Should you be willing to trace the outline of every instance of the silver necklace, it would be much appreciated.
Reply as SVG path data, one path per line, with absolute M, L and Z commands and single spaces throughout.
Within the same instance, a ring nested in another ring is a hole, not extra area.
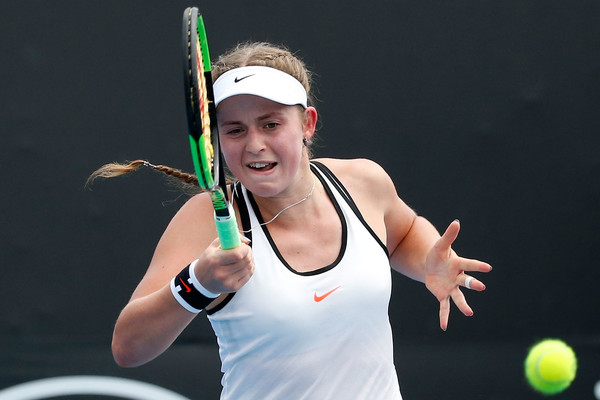
M 307 200 L 312 196 L 316 186 L 316 180 L 313 175 L 313 184 L 311 189 L 307 195 L 305 197 L 298 201 L 292 204 L 287 206 L 281 210 L 272 218 L 269 221 L 261 223 L 256 226 L 252 226 L 249 230 L 242 230 L 242 233 L 247 233 L 251 232 L 255 228 L 269 224 L 279 217 L 282 213 L 289 209 L 302 203 Z

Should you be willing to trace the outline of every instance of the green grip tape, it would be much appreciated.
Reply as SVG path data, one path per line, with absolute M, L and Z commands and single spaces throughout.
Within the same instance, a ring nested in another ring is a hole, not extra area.
M 215 214 L 215 220 L 216 228 L 220 243 L 221 249 L 232 249 L 238 247 L 241 243 L 240 235 L 235 214 L 232 209 L 230 216 L 226 217 L 217 217 Z

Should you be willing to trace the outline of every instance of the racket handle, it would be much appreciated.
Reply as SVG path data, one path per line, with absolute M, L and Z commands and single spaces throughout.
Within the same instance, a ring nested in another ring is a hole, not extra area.
M 238 247 L 241 243 L 240 235 L 236 218 L 234 211 L 229 206 L 230 210 L 230 215 L 225 217 L 220 217 L 215 215 L 215 220 L 216 228 L 220 243 L 222 249 L 232 249 Z

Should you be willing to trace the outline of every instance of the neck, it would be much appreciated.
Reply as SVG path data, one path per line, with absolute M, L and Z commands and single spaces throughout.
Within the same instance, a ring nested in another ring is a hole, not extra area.
M 255 197 L 256 202 L 260 209 L 265 222 L 260 225 L 265 225 L 273 222 L 276 220 L 284 220 L 294 216 L 298 217 L 298 213 L 303 213 L 307 211 L 305 204 L 307 204 L 315 192 L 317 180 L 315 176 L 311 174 L 310 187 L 306 188 L 303 184 L 304 189 L 302 191 L 298 190 L 297 195 L 278 198 L 259 198 Z

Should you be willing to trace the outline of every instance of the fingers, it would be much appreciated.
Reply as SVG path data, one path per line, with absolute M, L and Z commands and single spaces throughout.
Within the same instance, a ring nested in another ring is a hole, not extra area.
M 466 316 L 472 316 L 475 314 L 470 306 L 469 306 L 463 293 L 460 289 L 461 286 L 471 290 L 482 291 L 486 289 L 485 285 L 482 282 L 471 276 L 461 273 L 457 278 L 456 287 L 450 291 L 450 295 L 440 300 L 440 311 L 439 316 L 441 329 L 445 331 L 447 329 L 450 311 L 450 298 L 460 311 Z
M 441 251 L 449 250 L 454 242 L 458 236 L 460 229 L 460 223 L 458 220 L 454 220 L 448 227 L 444 233 L 441 237 L 437 242 L 434 247 Z
M 439 319 L 441 329 L 445 331 L 448 325 L 451 304 L 451 300 L 466 317 L 474 314 L 460 287 L 476 291 L 482 291 L 486 289 L 485 283 L 466 273 L 477 272 L 487 273 L 493 269 L 490 264 L 481 261 L 459 257 L 451 248 L 457 238 L 460 230 L 460 221 L 454 220 L 433 247 L 435 251 L 429 253 L 433 255 L 428 261 L 432 260 L 433 265 L 441 266 L 444 268 L 431 268 L 428 272 L 431 276 L 426 278 L 427 286 L 438 299 L 440 303 Z
M 450 302 L 449 297 L 446 297 L 446 298 L 440 301 L 439 320 L 440 318 L 440 327 L 443 331 L 447 330 L 450 311 Z
M 440 301 L 440 312 L 439 310 L 440 327 L 443 331 L 447 330 L 451 305 L 450 298 L 461 312 L 466 316 L 473 316 L 474 312 L 468 304 L 463 294 L 457 286 L 452 292 L 450 296 L 445 298 Z
M 480 261 L 471 259 L 461 258 L 461 268 L 463 271 L 478 272 L 484 272 L 484 273 L 492 271 L 492 267 L 490 264 Z
M 482 291 L 486 289 L 485 284 L 479 280 L 469 275 L 465 274 L 465 272 L 482 272 L 486 273 L 492 271 L 492 266 L 484 262 L 478 261 L 476 260 L 462 259 L 460 264 L 460 268 L 463 272 L 457 276 L 457 284 L 471 290 Z
M 452 292 L 451 296 L 445 298 L 440 301 L 440 309 L 439 313 L 440 323 L 440 328 L 445 331 L 447 330 L 451 306 L 450 299 L 451 298 L 459 310 L 466 316 L 471 316 L 474 314 L 472 309 L 468 304 L 464 296 L 460 290 L 457 288 Z
M 233 292 L 238 290 L 247 283 L 252 276 L 254 271 L 254 264 L 252 260 L 248 265 L 244 265 L 240 268 L 236 270 L 231 269 L 225 273 L 221 281 L 223 286 L 225 287 L 227 292 Z
M 474 312 L 468 304 L 464 295 L 460 289 L 456 288 L 452 293 L 451 296 L 453 301 L 459 310 L 466 316 L 473 316 Z
M 249 247 L 245 246 L 247 249 L 241 249 L 233 254 L 229 253 L 232 250 L 225 250 L 226 254 L 221 256 L 220 261 L 221 265 L 214 268 L 214 278 L 219 281 L 230 291 L 236 291 L 244 285 L 250 278 L 254 271 L 254 261 Z
M 241 236 L 242 244 L 236 248 L 230 249 L 222 249 L 219 242 L 218 237 L 211 245 L 211 252 L 214 257 L 218 259 L 218 263 L 224 265 L 234 264 L 238 262 L 244 258 L 250 250 L 250 248 L 246 242 L 247 239 L 242 238 Z
M 235 292 L 248 282 L 254 272 L 254 262 L 251 249 L 245 242 L 233 249 L 224 250 L 220 248 L 219 243 L 217 238 L 203 254 L 196 273 L 201 284 L 211 291 L 215 293 Z
M 474 290 L 477 291 L 482 291 L 486 289 L 486 288 L 485 284 L 477 279 L 471 276 L 464 274 L 462 274 L 457 277 L 458 282 L 457 284 L 468 289 Z

